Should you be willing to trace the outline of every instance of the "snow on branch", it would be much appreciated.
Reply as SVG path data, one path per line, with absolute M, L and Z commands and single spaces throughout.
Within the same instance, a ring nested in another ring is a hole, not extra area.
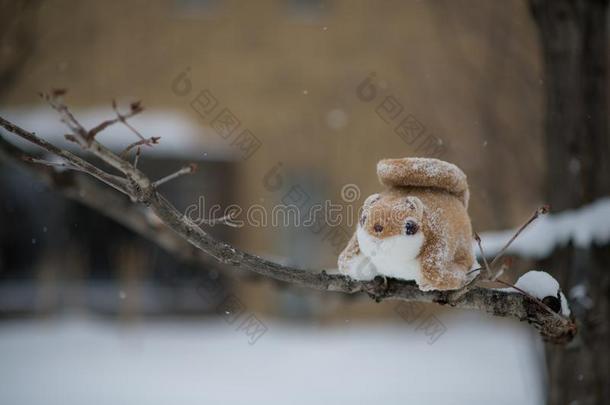
M 506 253 L 520 256 L 525 258 L 540 259 L 548 257 L 556 248 L 564 246 L 571 242 L 577 247 L 587 248 L 594 244 L 602 245 L 610 242 L 610 198 L 605 197 L 578 209 L 565 211 L 555 214 L 546 215 L 538 219 L 534 224 L 523 231 L 519 238 L 515 240 L 507 250 Z M 487 256 L 493 256 L 499 253 L 505 242 L 515 232 L 512 230 L 485 232 L 480 235 Z
M 133 203 L 140 203 L 149 208 L 156 214 L 162 225 L 153 223 L 133 209 L 116 209 L 106 213 L 175 253 L 188 252 L 185 246 L 193 246 L 222 265 L 245 269 L 263 276 L 295 285 L 321 290 L 351 294 L 364 293 L 377 300 L 395 300 L 428 302 L 462 308 L 480 310 L 495 316 L 511 317 L 532 324 L 546 340 L 557 343 L 567 343 L 576 334 L 576 327 L 572 319 L 542 301 L 544 297 L 537 297 L 518 287 L 506 289 L 481 288 L 473 283 L 458 291 L 421 291 L 414 282 L 391 279 L 385 280 L 359 281 L 324 270 L 309 270 L 285 266 L 242 251 L 226 243 L 215 239 L 179 211 L 158 190 L 155 182 L 133 164 L 100 143 L 98 133 L 115 122 L 111 119 L 88 130 L 74 117 L 60 99 L 64 92 L 56 93 L 45 97 L 67 125 L 71 133 L 65 137 L 105 163 L 121 175 L 110 174 L 68 151 L 57 147 L 0 116 L 0 127 L 11 133 L 36 145 L 59 158 L 66 165 L 62 168 L 74 169 L 77 173 L 85 173 L 127 195 Z M 16 147 L 0 141 L 0 157 L 14 156 Z M 103 212 L 110 209 L 103 204 L 81 196 L 83 202 Z M 162 179 L 162 182 L 171 181 L 180 175 L 187 174 L 185 169 Z M 120 120 L 123 125 L 130 116 L 120 115 Z M 158 230 L 173 230 L 173 236 Z M 26 165 L 27 161 L 19 160 L 19 164 Z M 53 169 L 45 164 L 44 169 Z M 105 193 L 100 193 L 95 198 L 100 197 Z M 190 252 L 184 254 L 197 256 Z M 552 295 L 559 295 L 559 290 Z

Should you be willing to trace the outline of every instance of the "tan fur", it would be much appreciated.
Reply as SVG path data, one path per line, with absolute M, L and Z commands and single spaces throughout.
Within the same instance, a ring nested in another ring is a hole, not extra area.
M 378 162 L 377 169 L 377 173 L 380 181 L 383 185 L 390 186 L 406 186 L 436 188 L 449 192 L 457 196 L 467 208 L 468 206 L 469 193 L 466 175 L 456 166 L 450 163 L 436 159 L 428 158 L 402 158 L 398 159 L 385 159 Z
M 468 198 L 468 187 L 465 174 L 454 165 L 435 159 L 406 158 L 381 160 L 378 165 L 378 175 L 382 184 L 389 187 L 385 190 L 368 198 L 364 204 L 359 226 L 372 236 L 381 239 L 404 234 L 406 221 L 411 220 L 418 224 L 418 232 L 423 232 L 424 242 L 418 257 L 421 269 L 422 279 L 419 286 L 422 290 L 448 290 L 460 288 L 468 282 L 467 272 L 472 268 L 474 261 L 472 246 L 473 241 L 471 223 L 467 210 Z M 339 267 L 342 272 L 349 274 L 349 262 L 355 257 L 362 254 L 358 245 L 358 239 L 354 235 L 339 258 Z

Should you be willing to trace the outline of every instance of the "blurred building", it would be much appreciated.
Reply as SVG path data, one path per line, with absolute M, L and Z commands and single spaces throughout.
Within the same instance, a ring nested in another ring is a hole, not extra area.
M 454 2 L 313 0 L 270 0 L 254 2 L 231 0 L 176 0 L 109 2 L 52 1 L 6 2 L 2 13 L 0 110 L 40 108 L 37 91 L 53 88 L 69 88 L 68 101 L 77 112 L 108 107 L 112 99 L 127 101 L 139 99 L 152 111 L 140 119 L 154 119 L 156 112 L 178 114 L 199 138 L 200 150 L 188 157 L 209 168 L 205 181 L 213 177 L 226 180 L 214 184 L 222 202 L 248 207 L 258 203 L 269 210 L 296 191 L 309 203 L 328 201 L 358 207 L 367 195 L 379 189 L 374 170 L 379 158 L 420 155 L 441 157 L 460 165 L 469 176 L 472 190 L 471 209 L 476 230 L 496 229 L 514 225 L 541 202 L 539 193 L 543 163 L 541 148 L 542 81 L 534 28 L 524 2 L 515 0 L 503 2 L 472 1 L 470 8 Z M 301 227 L 250 227 L 226 231 L 240 248 L 305 267 L 334 267 L 337 254 L 353 229 L 344 224 L 332 232 Z M 281 292 L 262 301 L 269 283 L 243 286 L 239 296 L 266 310 L 280 306 L 296 313 L 309 313 L 311 304 Z M 182 178 L 174 194 L 183 200 L 206 193 L 206 184 Z M 360 195 L 352 201 L 342 200 L 341 189 L 348 184 L 357 185 Z M 157 173 L 179 163 L 164 160 L 151 165 Z M 209 156 L 222 152 L 222 164 L 206 166 Z M 161 133 L 162 142 L 172 144 L 172 134 Z M 225 179 L 225 168 L 233 175 Z

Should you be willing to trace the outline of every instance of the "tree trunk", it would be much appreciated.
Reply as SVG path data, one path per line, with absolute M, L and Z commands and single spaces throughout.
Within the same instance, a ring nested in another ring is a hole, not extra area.
M 608 132 L 608 80 L 608 0 L 530 0 L 531 9 L 539 34 L 544 65 L 546 100 L 545 138 L 547 157 L 546 196 L 554 212 L 578 207 L 610 194 L 609 170 L 610 150 Z M 556 250 L 552 256 L 540 263 L 540 267 L 556 275 L 566 293 L 571 296 L 572 310 L 578 320 L 579 334 L 574 343 L 566 348 L 549 346 L 547 350 L 549 383 L 549 404 L 610 404 L 609 377 L 609 333 L 608 329 L 610 288 L 610 245 L 585 248 L 566 247 Z

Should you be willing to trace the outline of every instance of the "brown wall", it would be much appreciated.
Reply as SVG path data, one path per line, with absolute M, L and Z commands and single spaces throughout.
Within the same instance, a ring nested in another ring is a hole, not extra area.
M 310 187 L 315 197 L 340 201 L 340 188 L 347 183 L 358 184 L 364 197 L 378 189 L 374 168 L 377 159 L 427 153 L 399 138 L 374 110 L 386 95 L 393 95 L 404 107 L 403 116 L 411 113 L 434 139 L 440 139 L 446 147 L 445 158 L 461 166 L 469 176 L 472 189 L 471 209 L 476 229 L 483 230 L 515 225 L 540 203 L 541 153 L 541 70 L 534 27 L 523 1 L 359 1 L 339 0 L 319 1 L 320 8 L 311 12 L 298 12 L 292 2 L 283 0 L 249 1 L 227 0 L 189 14 L 180 1 L 69 1 L 55 0 L 38 3 L 36 12 L 22 15 L 20 23 L 32 28 L 32 47 L 22 38 L 6 34 L 1 38 L 4 51 L 16 47 L 29 55 L 19 74 L 1 94 L 0 106 L 39 104 L 36 92 L 53 86 L 70 88 L 69 102 L 79 107 L 99 106 L 114 98 L 139 98 L 150 108 L 173 108 L 197 120 L 187 100 L 206 87 L 259 138 L 263 145 L 249 160 L 238 163 L 239 202 L 245 205 L 259 203 L 271 208 L 288 189 L 268 192 L 261 179 L 280 160 L 287 187 L 295 183 Z M 295 247 L 281 243 L 284 233 L 278 230 L 242 229 L 240 245 L 248 250 L 276 255 L 291 255 Z M 374 102 L 362 102 L 357 96 L 356 87 L 374 70 L 381 91 Z M 171 91 L 172 80 L 188 66 L 194 90 L 186 97 L 179 97 Z M 309 266 L 334 266 L 333 247 L 323 244 L 319 250 L 305 258 Z M 341 109 L 348 122 L 338 130 L 329 126 L 329 112 Z

